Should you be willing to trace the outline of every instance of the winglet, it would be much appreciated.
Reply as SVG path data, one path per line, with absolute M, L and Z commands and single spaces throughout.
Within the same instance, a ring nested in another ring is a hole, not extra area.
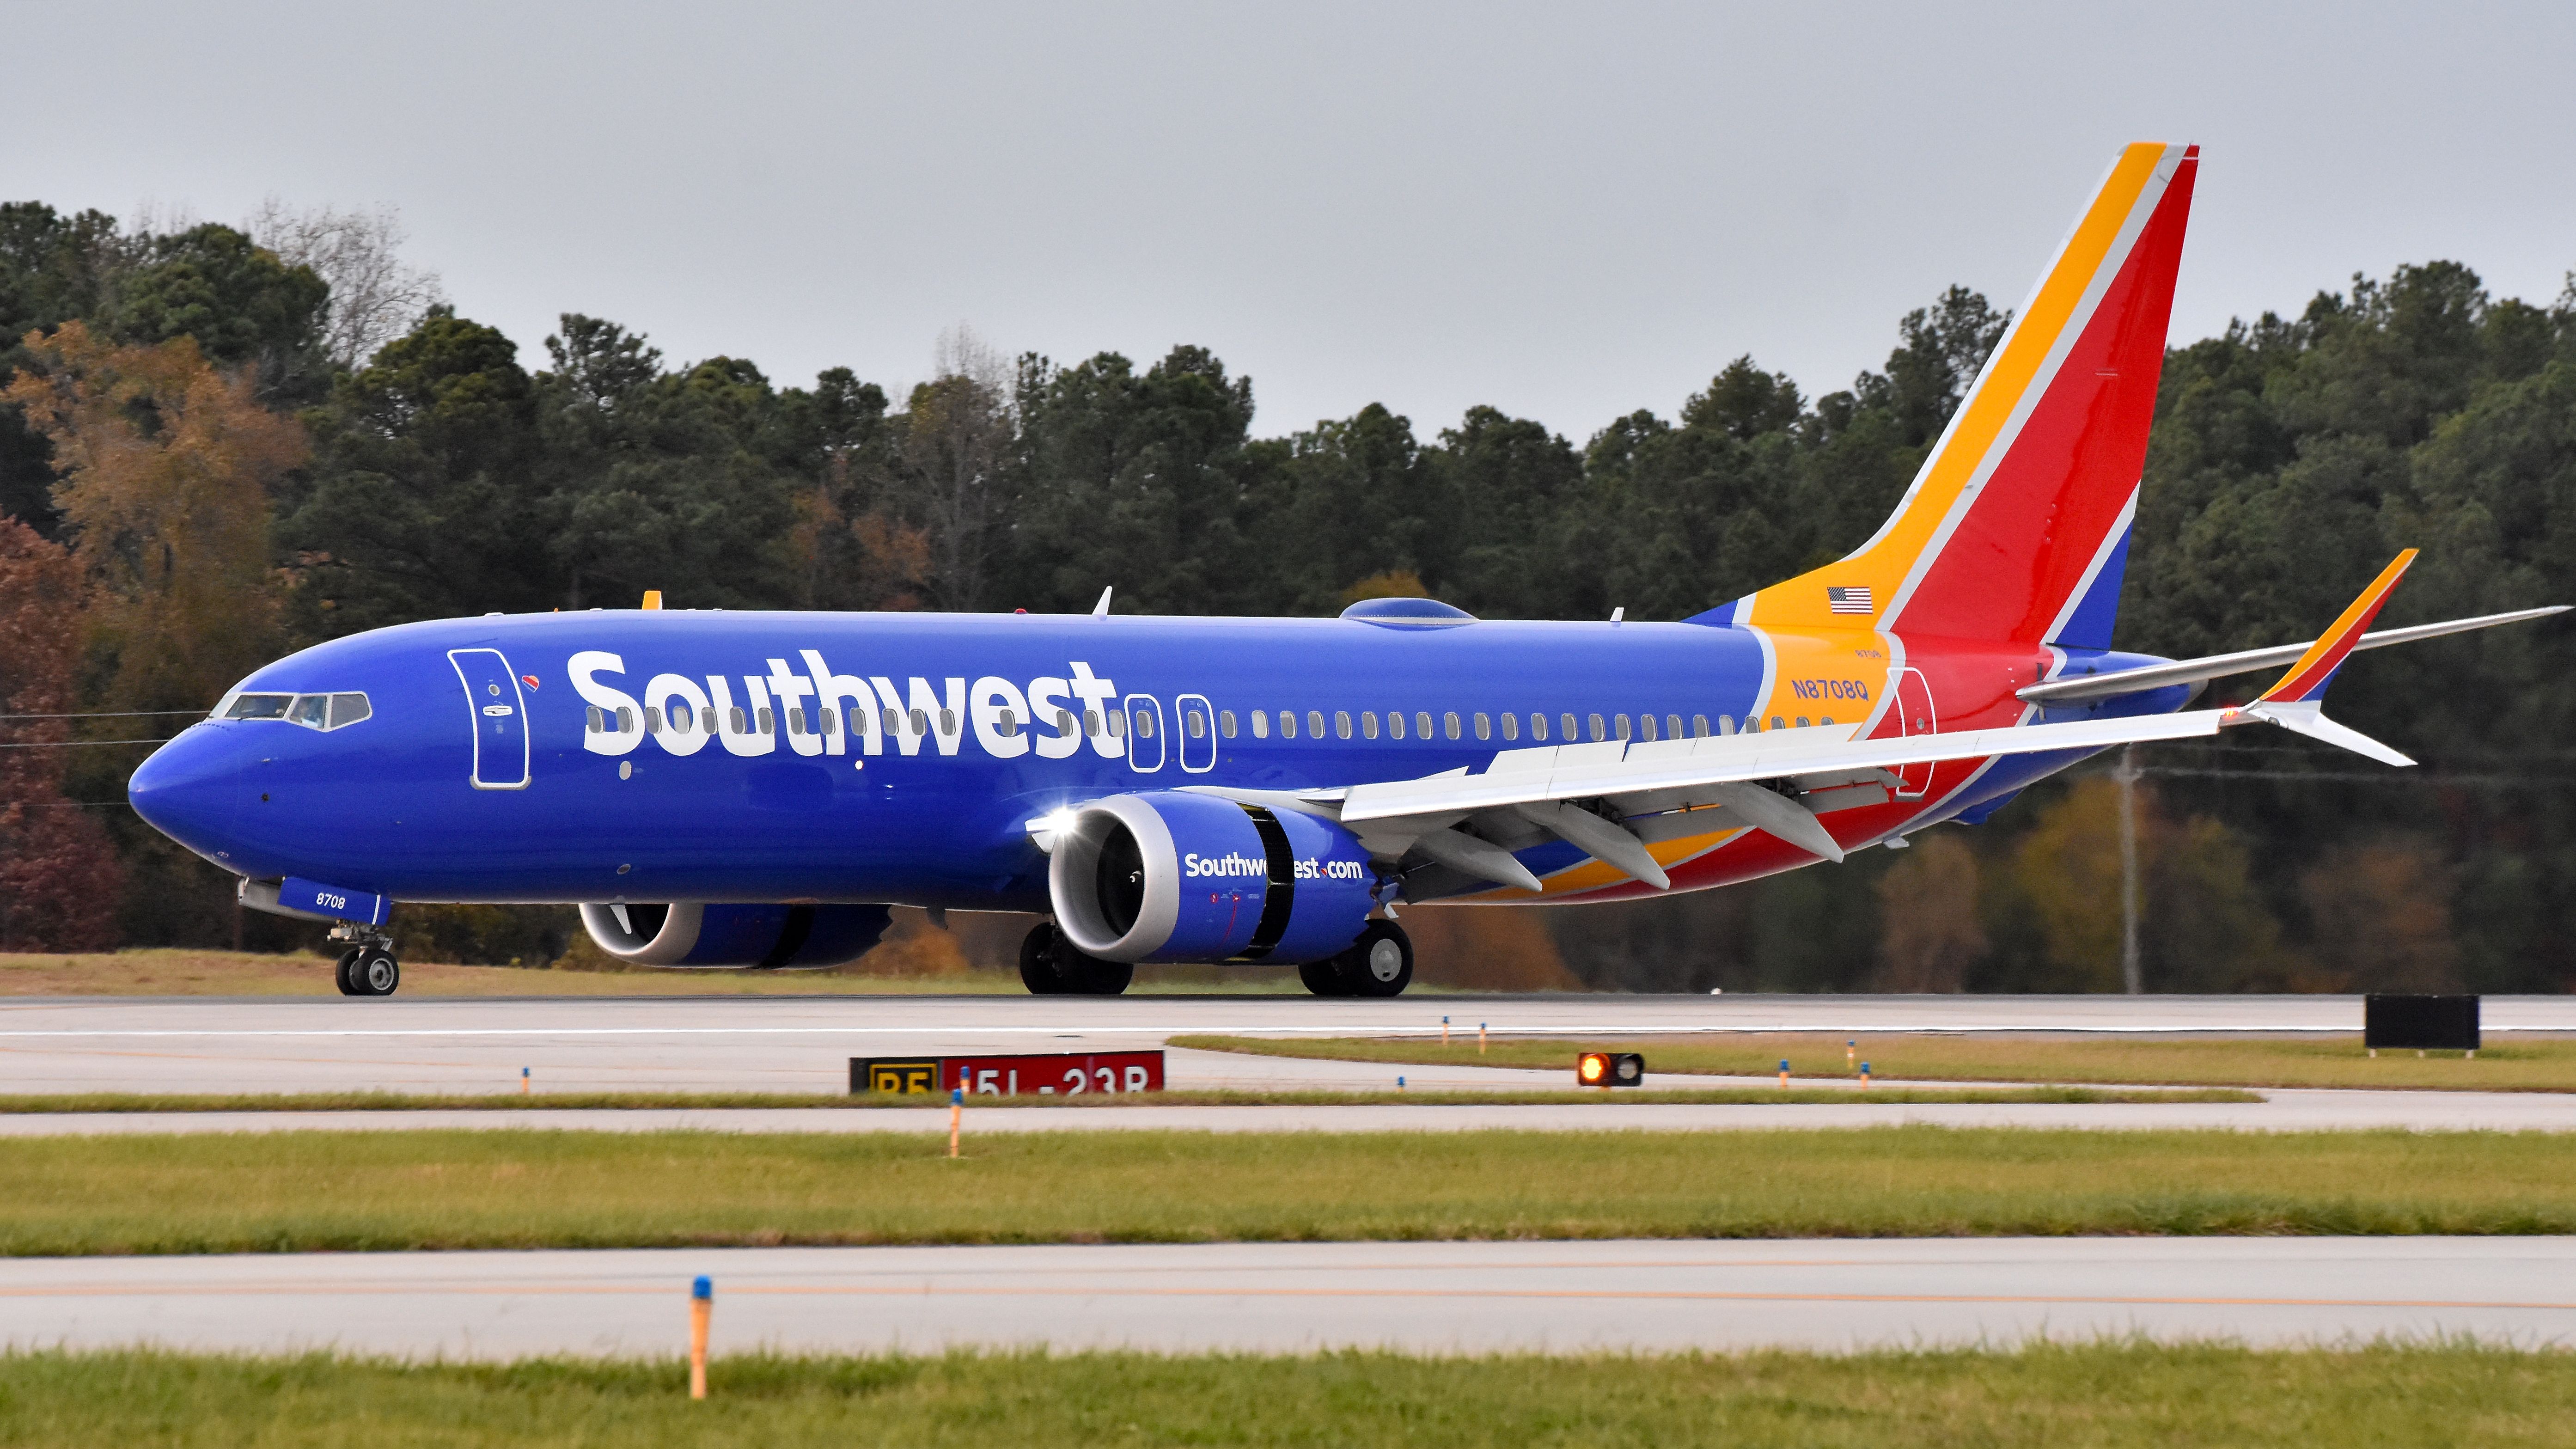
M 2249 703 L 2254 704 L 2312 702 L 2320 699 L 2332 676 L 2353 650 L 2418 552 L 2411 548 L 2401 552 L 2273 686 Z
M 2419 551 L 2411 548 L 2400 553 L 2275 684 L 2247 704 L 2222 716 L 2223 725 L 2263 720 L 2393 766 L 2412 766 L 2412 758 L 2322 715 L 2321 699 L 2331 679 L 2358 643 Z

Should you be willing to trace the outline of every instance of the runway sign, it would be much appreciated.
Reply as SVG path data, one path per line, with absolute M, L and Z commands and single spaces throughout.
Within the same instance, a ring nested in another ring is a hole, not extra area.
M 1114 1053 L 1073 1053 L 932 1058 L 850 1059 L 850 1092 L 945 1093 L 955 1088 L 971 1095 L 1069 1095 L 1158 1091 L 1164 1088 L 1164 1053 L 1158 1050 Z
M 2480 997 L 2473 995 L 2421 995 L 2372 993 L 2365 996 L 2365 1046 L 2370 1048 L 2463 1050 L 2472 1052 L 2481 1046 Z

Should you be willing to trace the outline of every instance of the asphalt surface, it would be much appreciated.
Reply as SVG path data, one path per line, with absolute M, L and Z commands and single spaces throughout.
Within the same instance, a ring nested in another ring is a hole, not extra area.
M 2206 1129 L 2269 1131 L 2396 1129 L 2576 1132 L 2576 1094 L 2270 1090 L 2257 1102 L 1865 1104 L 1854 1091 L 1851 1104 L 1639 1104 L 1570 1089 L 1564 1104 L 1024 1107 L 969 1106 L 963 1128 L 970 1134 L 1168 1129 L 1219 1132 L 1385 1132 L 1507 1130 L 1703 1131 L 1898 1126 L 2081 1128 L 2095 1130 Z M 55 1136 L 246 1132 L 523 1129 L 628 1132 L 691 1130 L 751 1133 L 910 1133 L 938 1136 L 948 1131 L 948 1113 L 938 1106 L 717 1109 L 548 1109 L 541 1106 L 482 1110 L 125 1112 L 0 1114 L 0 1139 Z
M 439 1000 L 0 998 L 0 1092 L 268 1093 L 363 1090 L 516 1092 L 526 1067 L 539 1090 L 845 1091 L 850 1057 L 1151 1048 L 1176 1034 L 1437 1036 L 1445 1014 L 1454 1033 L 1603 1036 L 1793 1030 L 1849 1034 L 1913 1030 L 2061 1032 L 2358 1032 L 2359 997 L 1609 996 L 1569 995 L 1330 1001 L 1298 996 L 1040 998 L 1018 996 Z M 1174 1069 L 1173 1086 L 1290 1086 L 1354 1080 L 1347 1069 L 1304 1067 L 1279 1059 L 1225 1057 Z M 2576 1032 L 2576 997 L 2487 997 L 2483 1009 L 2486 1032 Z M 1366 1085 L 1389 1085 L 1399 1069 L 1412 1085 L 1519 1084 L 1469 1073 L 1446 1081 L 1432 1069 L 1367 1068 Z
M 18 1347 L 158 1344 L 180 1349 L 266 1351 L 326 1348 L 401 1356 L 498 1359 L 537 1353 L 678 1355 L 684 1351 L 691 1276 L 715 1280 L 715 1351 L 935 1350 L 952 1345 L 1268 1352 L 1382 1346 L 1421 1352 L 1789 1347 L 1836 1351 L 1876 1345 L 1987 1344 L 2134 1334 L 2272 1345 L 2463 1335 L 2533 1347 L 2576 1342 L 2576 1238 L 1970 1239 L 1755 1242 L 1682 1241 L 1287 1244 L 463 1253 L 0 1260 L 0 1341 Z

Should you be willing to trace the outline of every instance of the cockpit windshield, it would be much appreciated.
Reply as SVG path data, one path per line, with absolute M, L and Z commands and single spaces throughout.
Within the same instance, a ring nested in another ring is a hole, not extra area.
M 215 717 L 228 720 L 283 720 L 317 730 L 334 730 L 370 717 L 371 708 L 366 694 L 353 692 L 303 694 L 236 692 L 218 706 Z

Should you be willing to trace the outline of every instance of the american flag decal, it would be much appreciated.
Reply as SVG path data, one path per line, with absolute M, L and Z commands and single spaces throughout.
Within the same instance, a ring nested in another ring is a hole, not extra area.
M 1826 592 L 1830 613 L 1841 614 L 1867 615 L 1874 612 L 1872 589 L 1867 586 L 1850 587 L 1827 587 Z

